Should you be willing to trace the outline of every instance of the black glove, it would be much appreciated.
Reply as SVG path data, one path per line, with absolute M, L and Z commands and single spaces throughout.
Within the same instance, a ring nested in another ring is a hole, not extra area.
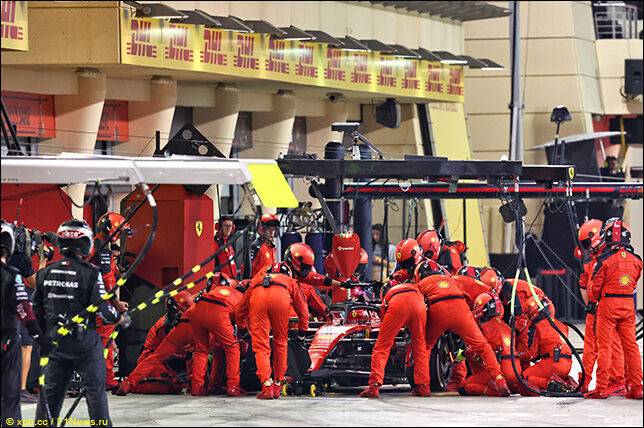
M 40 354 L 43 356 L 48 356 L 50 353 L 55 347 L 55 345 L 50 337 L 42 335 L 36 338 L 36 340 L 40 348 Z
M 596 314 L 598 303 L 599 302 L 590 302 L 586 305 L 585 309 L 585 313 L 588 314 Z
M 45 239 L 47 241 L 55 245 L 57 245 L 58 239 L 58 235 L 57 237 L 56 233 L 49 231 L 51 232 L 46 232 L 42 235 Z

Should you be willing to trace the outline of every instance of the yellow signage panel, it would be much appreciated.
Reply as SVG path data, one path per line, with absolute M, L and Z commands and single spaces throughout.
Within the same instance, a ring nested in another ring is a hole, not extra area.
M 248 168 L 252 177 L 251 181 L 255 190 L 261 201 L 263 206 L 270 208 L 294 208 L 298 206 L 298 201 L 277 163 L 249 163 Z
M 463 102 L 464 96 L 463 67 L 396 57 L 378 52 L 355 52 L 333 48 L 326 44 L 288 40 L 277 40 L 263 34 L 250 34 L 214 29 L 188 24 L 173 24 L 161 19 L 142 19 L 130 17 L 130 10 L 121 9 L 121 63 L 181 70 L 188 70 L 316 86 L 332 89 L 340 89 L 396 96 L 406 96 L 440 101 Z
M 0 1 L 1 13 L 1 26 L 0 30 L 1 40 L 1 49 L 28 51 L 28 10 L 27 1 Z

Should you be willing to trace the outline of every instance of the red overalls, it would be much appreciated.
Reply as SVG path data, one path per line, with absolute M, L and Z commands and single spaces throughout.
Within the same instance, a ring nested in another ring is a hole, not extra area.
M 411 334 L 411 343 L 414 362 L 414 382 L 418 385 L 429 385 L 429 356 L 425 341 L 426 320 L 427 312 L 424 298 L 415 284 L 406 283 L 394 286 L 387 293 L 381 307 L 381 323 L 376 343 L 373 349 L 369 384 L 383 384 L 384 373 L 391 348 L 400 329 L 407 328 Z
M 308 322 L 309 314 L 307 305 L 297 281 L 284 274 L 267 273 L 253 278 L 238 307 L 236 314 L 237 326 L 244 327 L 249 321 L 249 328 L 256 359 L 258 377 L 263 384 L 271 379 L 271 372 L 276 382 L 280 382 L 284 379 L 287 368 L 288 325 L 291 303 L 298 316 L 299 331 L 308 329 Z M 271 356 L 270 335 L 271 331 L 273 335 L 273 363 L 271 371 Z
M 233 326 L 235 312 L 243 296 L 237 289 L 227 286 L 216 286 L 206 294 L 202 295 L 192 312 L 190 324 L 196 341 L 196 351 L 207 356 L 210 352 L 210 337 L 224 349 L 226 363 L 227 389 L 240 389 L 240 347 Z M 207 368 L 207 360 L 198 360 L 193 362 L 191 390 L 191 394 L 197 396 L 207 394 L 205 379 Z
M 472 351 L 481 357 L 489 374 L 495 381 L 503 378 L 500 366 L 496 359 L 495 354 L 478 327 L 474 318 L 469 309 L 462 292 L 456 281 L 450 277 L 442 275 L 433 275 L 423 279 L 418 283 L 418 287 L 428 303 L 429 308 L 427 326 L 427 348 L 430 353 L 440 335 L 450 330 L 457 334 L 468 344 Z
M 258 273 L 262 272 L 267 268 L 273 265 L 277 259 L 277 251 L 275 246 L 272 242 L 262 238 L 254 242 L 251 248 L 252 265 L 251 266 L 251 278 L 256 276 Z
M 607 249 L 599 258 L 589 283 L 589 298 L 598 302 L 596 326 L 596 331 L 598 348 L 597 367 L 597 390 L 604 391 L 609 387 L 611 359 L 615 331 L 619 337 L 623 348 L 627 391 L 632 388 L 638 388 L 641 395 L 642 375 L 642 360 L 636 340 L 635 333 L 635 312 L 633 295 L 642 271 L 642 261 L 638 256 L 623 248 Z
M 226 274 L 231 278 L 237 278 L 237 269 L 234 257 L 235 253 L 233 245 L 228 245 L 228 238 L 225 238 L 222 233 L 217 233 L 215 236 L 214 252 L 224 246 L 226 247 L 218 256 L 215 261 L 215 271 L 220 271 Z

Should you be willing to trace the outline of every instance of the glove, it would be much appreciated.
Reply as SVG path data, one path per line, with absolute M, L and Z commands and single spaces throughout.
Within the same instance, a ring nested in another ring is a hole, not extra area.
M 124 312 L 119 319 L 119 320 L 116 324 L 119 328 L 121 330 L 127 329 L 131 324 L 132 322 L 130 315 L 126 312 Z
M 585 309 L 585 313 L 588 314 L 596 314 L 598 303 L 599 302 L 590 302 L 586 305 Z
M 40 348 L 40 352 L 42 356 L 48 356 L 52 350 L 56 347 L 51 338 L 47 336 L 41 335 L 36 338 L 36 340 Z
M 43 234 L 43 236 L 45 239 L 47 241 L 55 245 L 57 245 L 58 238 L 56 234 L 56 233 L 50 231 Z

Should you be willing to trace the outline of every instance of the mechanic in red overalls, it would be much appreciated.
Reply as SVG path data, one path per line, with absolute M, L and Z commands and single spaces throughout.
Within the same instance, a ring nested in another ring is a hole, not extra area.
M 485 267 L 480 269 L 479 274 L 479 280 L 488 286 L 491 291 L 496 294 L 499 287 L 503 282 L 504 278 L 502 274 L 497 269 L 490 267 Z
M 289 311 L 292 305 L 298 316 L 298 329 L 302 333 L 308 329 L 309 313 L 307 305 L 295 276 L 306 277 L 313 267 L 313 252 L 304 244 L 293 244 L 285 251 L 285 262 L 275 264 L 263 273 L 253 278 L 238 307 L 236 314 L 237 325 L 243 329 L 248 323 L 256 359 L 257 375 L 262 384 L 262 391 L 257 395 L 257 399 L 276 399 L 280 397 L 282 380 L 284 380 L 287 368 Z M 270 336 L 271 332 L 273 336 L 273 363 L 271 369 L 271 355 Z
M 463 266 L 459 271 L 457 275 L 451 277 L 456 280 L 463 293 L 466 302 L 470 309 L 473 309 L 476 298 L 482 293 L 490 291 L 489 287 L 479 280 L 480 274 L 478 269 L 472 266 Z M 453 364 L 452 369 L 452 373 L 448 384 L 445 388 L 446 391 L 460 391 L 467 376 L 467 366 L 465 360 Z
M 597 367 L 597 382 L 596 389 L 586 394 L 585 398 L 607 398 L 609 391 L 610 371 L 612 348 L 616 331 L 621 342 L 625 358 L 626 398 L 642 400 L 642 360 L 636 339 L 634 295 L 642 270 L 642 261 L 630 245 L 630 230 L 622 220 L 614 218 L 608 220 L 598 234 L 595 227 L 586 223 L 580 228 L 579 239 L 582 246 L 597 254 L 597 262 L 589 281 L 588 293 L 590 301 L 598 301 L 596 331 L 598 348 Z
M 523 370 L 522 375 L 531 386 L 544 390 L 563 392 L 570 392 L 574 389 L 564 384 L 564 379 L 568 378 L 572 363 L 572 354 L 570 349 L 559 334 L 552 326 L 546 318 L 545 312 L 541 312 L 535 298 L 530 296 L 525 303 L 526 309 L 524 313 L 529 320 L 527 350 L 522 352 L 518 348 L 520 359 L 526 362 L 538 360 L 535 364 Z M 567 336 L 569 328 L 551 316 L 556 326 Z M 546 298 L 541 301 L 548 312 L 552 312 L 552 305 Z M 521 394 L 530 396 L 535 394 L 521 387 Z
M 122 234 L 131 235 L 132 232 L 129 224 L 125 223 L 116 235 L 114 235 L 109 243 L 103 245 L 106 240 L 114 233 L 125 220 L 123 216 L 114 212 L 108 212 L 99 218 L 97 222 L 95 237 L 94 248 L 98 249 L 102 246 L 101 251 L 91 256 L 93 263 L 99 266 L 105 287 L 106 292 L 111 292 L 116 287 L 117 277 L 119 270 L 110 247 L 112 243 L 118 242 Z M 114 340 L 108 350 L 107 356 L 105 360 L 106 364 L 106 390 L 111 390 L 118 387 L 118 383 L 115 379 L 114 374 L 114 352 L 116 345 Z M 104 347 L 106 346 L 111 336 L 115 330 L 114 324 L 106 324 L 97 316 L 97 331 L 101 338 Z M 120 301 L 116 292 L 114 296 L 110 301 L 114 308 L 120 313 L 126 312 L 129 308 L 127 302 Z
M 244 294 L 235 289 L 236 282 L 223 273 L 217 273 L 213 279 L 212 288 L 200 297 L 193 311 L 190 324 L 196 340 L 196 350 L 202 354 L 209 354 L 211 338 L 223 348 L 226 362 L 226 376 L 227 380 L 226 395 L 236 397 L 244 394 L 240 386 L 240 345 L 235 333 L 234 320 L 235 312 Z M 198 360 L 193 363 L 191 381 L 191 394 L 195 396 L 207 395 L 206 381 L 207 361 Z
M 496 388 L 501 396 L 509 396 L 510 392 L 494 353 L 492 349 L 481 332 L 467 305 L 461 289 L 453 278 L 445 275 L 442 267 L 432 260 L 425 260 L 416 267 L 415 274 L 415 279 L 419 289 L 424 296 L 429 306 L 427 326 L 427 348 L 430 353 L 440 336 L 449 330 L 459 335 L 471 349 L 473 353 L 478 354 L 484 363 L 486 369 L 494 381 Z
M 234 258 L 235 254 L 235 250 L 233 246 L 228 244 L 230 237 L 235 232 L 235 227 L 232 216 L 221 216 L 215 226 L 216 232 L 214 240 L 215 241 L 214 252 L 225 246 L 225 250 L 221 252 L 215 261 L 215 267 L 214 271 L 220 271 L 226 274 L 230 278 L 237 279 L 237 268 Z
M 405 239 L 398 243 L 395 250 L 395 254 L 397 265 L 397 270 L 392 273 L 388 279 L 387 283 L 391 286 L 414 281 L 414 271 L 418 263 L 420 263 L 423 259 L 422 249 L 416 240 L 412 239 Z
M 424 298 L 415 284 L 408 283 L 391 286 L 389 290 L 383 289 L 384 295 L 381 307 L 381 323 L 376 343 L 373 349 L 368 387 L 360 393 L 360 397 L 371 398 L 379 398 L 379 387 L 383 384 L 384 374 L 391 348 L 400 329 L 407 328 L 411 334 L 411 343 L 414 362 L 414 381 L 416 385 L 411 394 L 415 396 L 429 397 L 431 394 L 429 384 L 429 356 L 425 341 L 427 310 Z
M 258 231 L 260 235 L 251 245 L 250 249 L 251 263 L 251 268 L 250 277 L 252 278 L 265 269 L 273 265 L 277 260 L 277 252 L 274 240 L 280 224 L 279 220 L 276 215 L 267 213 L 262 215 L 260 219 L 259 229 Z
M 519 385 L 512 367 L 511 356 L 511 329 L 503 320 L 504 308 L 497 296 L 489 292 L 484 292 L 475 299 L 473 307 L 473 314 L 485 338 L 493 349 L 500 364 L 503 375 L 511 392 L 519 393 Z M 485 369 L 480 358 L 474 355 L 469 358 L 472 374 L 465 379 L 461 394 L 475 396 L 481 395 L 494 396 L 499 396 L 494 380 Z
M 582 361 L 585 373 L 584 383 L 580 390 L 583 393 L 588 392 L 588 388 L 591 381 L 598 353 L 596 332 L 596 316 L 597 302 L 591 302 L 588 297 L 588 283 L 596 264 L 596 255 L 591 254 L 583 263 L 583 271 L 579 279 L 580 294 L 586 305 L 585 331 Z M 616 332 L 612 348 L 612 353 L 610 371 L 610 378 L 608 390 L 611 395 L 623 395 L 625 391 L 624 356 L 621 343 Z M 594 222 L 593 227 L 600 231 L 604 224 L 598 220 L 591 220 Z M 581 371 L 578 378 L 581 382 Z M 581 259 L 581 250 L 579 254 Z
M 417 236 L 416 240 L 423 250 L 423 256 L 427 258 L 435 261 L 446 267 L 452 274 L 456 274 L 463 266 L 464 253 L 467 249 L 461 241 L 445 241 L 439 232 L 433 229 L 428 229 Z

